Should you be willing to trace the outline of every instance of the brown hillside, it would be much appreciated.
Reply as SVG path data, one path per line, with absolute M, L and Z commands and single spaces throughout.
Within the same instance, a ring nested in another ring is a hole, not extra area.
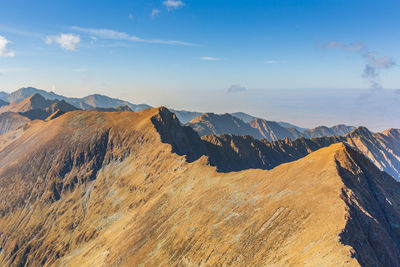
M 360 264 L 396 266 L 398 257 L 400 190 L 398 183 L 380 171 L 360 154 L 341 143 L 317 151 L 299 160 L 279 166 L 269 171 L 251 170 L 232 173 L 219 173 L 210 165 L 201 148 L 195 149 L 190 145 L 197 135 L 189 128 L 181 127 L 176 117 L 163 107 L 135 113 L 129 112 L 104 113 L 100 112 L 73 111 L 47 122 L 37 121 L 16 138 L 0 150 L 0 265 L 55 266 L 146 266 L 162 265 L 183 266 L 199 265 L 296 266 L 302 265 L 321 266 L 356 266 Z M 172 152 L 189 155 L 189 160 Z

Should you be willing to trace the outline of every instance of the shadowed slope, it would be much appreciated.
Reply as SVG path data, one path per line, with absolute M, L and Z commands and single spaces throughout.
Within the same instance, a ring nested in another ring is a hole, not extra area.
M 240 119 L 233 116 L 229 114 L 220 115 L 212 113 L 205 113 L 200 116 L 195 118 L 185 125 L 192 127 L 200 136 L 211 134 L 227 134 L 248 135 L 252 136 L 258 139 L 263 138 L 259 131 L 251 127 L 251 126 Z
M 364 127 L 359 127 L 343 137 L 335 137 L 337 136 L 314 138 L 310 139 L 300 138 L 293 140 L 287 138 L 281 140 L 269 142 L 266 140 L 257 140 L 249 136 L 223 135 L 211 135 L 203 136 L 202 139 L 209 153 L 210 161 L 213 165 L 217 166 L 218 170 L 226 172 L 233 171 L 237 171 L 250 168 L 270 169 L 283 163 L 293 161 L 301 158 L 312 152 L 335 143 L 343 142 L 360 151 L 380 169 L 385 171 L 400 181 L 400 130 L 395 129 L 391 129 L 381 133 L 374 134 Z
M 347 147 L 345 150 L 337 153 L 336 158 L 339 173 L 345 186 L 343 193 L 344 199 L 349 208 L 349 216 L 346 228 L 341 235 L 341 239 L 344 244 L 349 245 L 355 250 L 355 256 L 359 261 L 362 266 L 400 266 L 400 189 L 400 184 L 387 174 L 378 170 L 375 166 L 360 153 Z

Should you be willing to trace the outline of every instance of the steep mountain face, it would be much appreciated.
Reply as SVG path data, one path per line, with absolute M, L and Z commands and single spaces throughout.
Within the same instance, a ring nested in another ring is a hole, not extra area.
M 9 103 L 1 99 L 0 100 L 0 107 L 4 106 L 9 105 Z
M 218 115 L 213 113 L 205 113 L 200 116 L 195 118 L 185 125 L 192 127 L 200 136 L 211 134 L 227 134 L 248 135 L 252 136 L 256 138 L 260 138 L 264 137 L 259 133 L 259 131 L 253 128 L 248 124 L 237 118 L 229 114 Z
M 32 120 L 37 119 L 43 120 L 51 115 L 56 112 L 61 113 L 72 111 L 78 109 L 63 100 L 59 101 L 60 100 L 48 100 L 39 94 L 35 94 L 19 102 L 14 102 L 7 106 L 0 107 L 0 113 L 9 112 L 14 112 L 26 117 Z
M 260 118 L 258 118 L 253 116 L 245 113 L 243 112 L 234 112 L 236 113 L 231 113 L 231 115 L 240 119 L 247 123 L 251 123 L 250 122 Z
M 189 122 L 193 119 L 197 117 L 202 115 L 202 113 L 198 112 L 187 111 L 183 110 L 176 110 L 170 109 L 170 111 L 175 113 L 177 117 L 182 124 L 185 124 Z
M 321 126 L 308 130 L 304 131 L 302 134 L 303 137 L 309 138 L 313 138 L 327 136 L 342 136 L 350 132 L 356 128 L 352 126 L 341 125 L 337 125 L 332 127 Z
M 242 112 L 237 112 L 233 113 L 230 113 L 231 115 L 241 119 L 245 122 L 247 123 L 251 123 L 252 121 L 260 119 L 263 120 L 263 119 L 255 117 L 246 113 Z M 282 127 L 292 129 L 294 129 L 300 132 L 302 132 L 309 129 L 300 127 L 296 125 L 285 122 L 275 122 L 277 123 Z M 288 135 L 287 137 L 289 137 Z
M 348 133 L 355 128 L 351 126 L 340 125 L 334 126 L 330 128 L 323 126 L 308 130 L 296 126 L 296 128 L 289 128 L 283 127 L 280 123 L 257 118 L 247 123 L 247 122 L 252 116 L 242 113 L 234 113 L 236 116 L 228 114 L 221 115 L 212 113 L 205 113 L 200 116 L 193 119 L 185 125 L 191 126 L 200 136 L 211 134 L 227 134 L 248 135 L 258 139 L 265 139 L 269 141 L 275 141 L 281 139 L 288 138 L 295 139 L 301 137 L 312 138 L 326 136 L 341 136 Z M 241 120 L 241 116 L 245 121 Z M 298 127 L 301 131 L 297 130 Z
M 301 136 L 301 133 L 296 130 L 297 129 L 283 127 L 276 122 L 263 120 L 264 119 L 257 119 L 250 122 L 250 126 L 253 128 L 258 130 L 265 140 L 272 141 L 287 138 L 295 139 Z
M 30 122 L 30 119 L 17 113 L 11 112 L 0 113 L 0 135 L 16 130 L 19 128 L 24 126 Z
M 291 162 L 299 159 L 323 147 L 339 142 L 335 137 L 329 138 L 310 139 L 300 138 L 293 141 L 288 138 L 276 141 L 269 142 L 265 140 L 258 140 L 249 136 L 227 135 L 209 135 L 201 137 L 207 149 L 211 165 L 216 166 L 218 171 L 224 172 L 239 171 L 251 168 L 264 169 L 269 170 L 283 163 Z
M 226 172 L 244 170 L 248 165 L 252 168 L 270 169 L 283 163 L 290 162 L 301 158 L 312 152 L 335 143 L 343 142 L 362 153 L 381 170 L 386 172 L 396 179 L 400 181 L 400 130 L 396 129 L 392 129 L 379 133 L 374 134 L 364 127 L 359 127 L 343 137 L 336 137 L 336 136 L 307 139 L 302 137 L 294 140 L 288 138 L 276 141 L 270 142 L 266 140 L 257 140 L 249 136 L 221 135 L 218 136 L 212 135 L 203 136 L 202 139 L 208 148 L 210 161 L 218 170 Z
M 42 95 L 45 99 L 50 100 L 63 100 L 72 105 L 81 109 L 96 108 L 113 108 L 126 105 L 130 107 L 134 111 L 140 111 L 147 108 L 150 108 L 150 106 L 143 104 L 138 105 L 125 101 L 118 99 L 96 94 L 92 95 L 82 98 L 71 98 L 56 94 L 53 92 L 48 92 L 44 90 L 38 89 L 31 87 L 25 87 L 27 88 L 22 88 L 12 93 L 8 97 L 8 102 L 20 102 L 34 94 L 38 94 Z
M 299 126 L 289 123 L 280 121 L 277 123 L 283 127 L 291 129 L 290 128 L 297 130 L 297 131 L 302 133 L 303 132 L 310 129 L 306 128 L 300 127 Z
M 386 174 L 381 172 L 362 155 L 341 143 L 317 151 L 299 160 L 278 166 L 270 171 L 248 170 L 232 173 L 218 173 L 203 155 L 202 142 L 190 127 L 181 127 L 176 117 L 164 108 L 136 112 L 100 112 L 72 111 L 50 121 L 36 121 L 19 136 L 0 150 L 0 265 L 33 266 L 61 266 L 218 265 L 257 266 L 262 265 L 363 266 L 398 266 L 399 250 L 400 191 L 399 184 Z M 180 156 L 174 152 L 190 155 L 191 159 Z

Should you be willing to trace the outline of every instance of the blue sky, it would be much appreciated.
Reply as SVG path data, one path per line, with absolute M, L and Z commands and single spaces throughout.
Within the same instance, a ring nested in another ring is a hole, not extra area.
M 285 98 L 279 97 L 282 90 L 291 92 L 291 96 L 307 100 L 306 89 L 316 89 L 321 98 L 329 98 L 332 92 L 360 89 L 368 91 L 371 86 L 393 90 L 400 88 L 400 69 L 396 63 L 400 57 L 399 15 L 400 1 L 376 0 L 317 0 L 211 1 L 162 0 L 158 1 L 91 1 L 55 1 L 2 0 L 0 6 L 0 90 L 12 91 L 24 86 L 34 86 L 70 96 L 82 96 L 93 93 L 101 93 L 126 99 L 136 103 L 144 103 L 205 111 L 223 112 L 235 109 L 238 103 L 243 111 L 249 111 L 273 119 L 297 120 L 310 126 L 327 116 L 322 114 L 318 120 L 297 118 L 301 109 L 296 109 L 296 104 L 286 111 L 282 109 L 287 106 Z M 283 103 L 273 109 L 256 97 L 262 95 L 267 104 L 272 94 Z M 333 123 L 348 120 L 348 116 L 344 115 L 326 123 Z M 311 118 L 320 110 L 312 110 L 302 115 Z M 362 123 L 350 118 L 349 123 Z M 372 72 L 366 72 L 367 66 L 372 67 Z

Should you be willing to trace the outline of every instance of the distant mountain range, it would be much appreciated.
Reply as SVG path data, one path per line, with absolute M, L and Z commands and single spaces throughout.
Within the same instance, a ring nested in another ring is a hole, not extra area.
M 10 103 L 13 102 L 19 102 L 35 94 L 41 94 L 45 99 L 52 100 L 63 100 L 68 103 L 80 109 L 99 108 L 113 108 L 121 106 L 127 106 L 134 111 L 140 111 L 150 107 L 149 105 L 141 104 L 133 104 L 127 101 L 126 101 L 97 94 L 90 95 L 82 98 L 73 98 L 67 97 L 43 90 L 30 87 L 25 87 L 27 88 L 22 88 L 10 94 L 2 92 L 2 99 Z
M 295 139 L 301 137 L 312 138 L 326 136 L 341 136 L 346 134 L 356 128 L 352 126 L 338 125 L 329 128 L 329 127 L 322 126 L 312 129 L 307 130 L 303 128 L 303 132 L 297 131 L 298 127 L 290 128 L 285 127 L 280 123 L 257 118 L 247 123 L 252 116 L 244 116 L 242 112 L 239 116 L 245 119 L 245 121 L 231 114 L 225 114 L 221 115 L 212 113 L 205 113 L 200 116 L 193 119 L 185 125 L 192 127 L 200 136 L 211 134 L 219 135 L 224 134 L 249 135 L 257 139 L 261 139 L 265 138 L 266 140 L 271 141 L 287 138 Z
M 0 113 L 8 112 L 12 112 L 17 113 L 30 119 L 31 120 L 37 119 L 44 120 L 50 116 L 56 113 L 58 114 L 58 116 L 66 112 L 77 110 L 77 108 L 63 100 L 49 100 L 45 99 L 41 94 L 35 93 L 35 94 L 19 102 L 13 102 L 8 105 L 0 107 Z
M 9 94 L 5 92 L 0 92 L 0 101 L 2 100 L 9 103 L 3 103 L 3 105 L 13 102 L 19 102 L 37 93 L 49 100 L 63 100 L 79 109 L 111 108 L 115 108 L 123 106 L 128 106 L 133 111 L 140 111 L 147 108 L 151 108 L 151 106 L 146 104 L 134 104 L 126 101 L 97 94 L 91 95 L 81 98 L 73 98 L 60 95 L 56 93 L 30 87 L 25 87 Z M 181 123 L 185 124 L 204 113 L 200 112 L 170 109 L 170 110 L 176 114 Z M 258 118 L 242 112 L 237 112 L 231 114 L 247 123 Z M 301 132 L 308 129 L 284 122 L 277 122 L 282 126 L 288 128 L 293 128 Z M 0 106 L 2 106 L 2 102 L 0 102 Z

